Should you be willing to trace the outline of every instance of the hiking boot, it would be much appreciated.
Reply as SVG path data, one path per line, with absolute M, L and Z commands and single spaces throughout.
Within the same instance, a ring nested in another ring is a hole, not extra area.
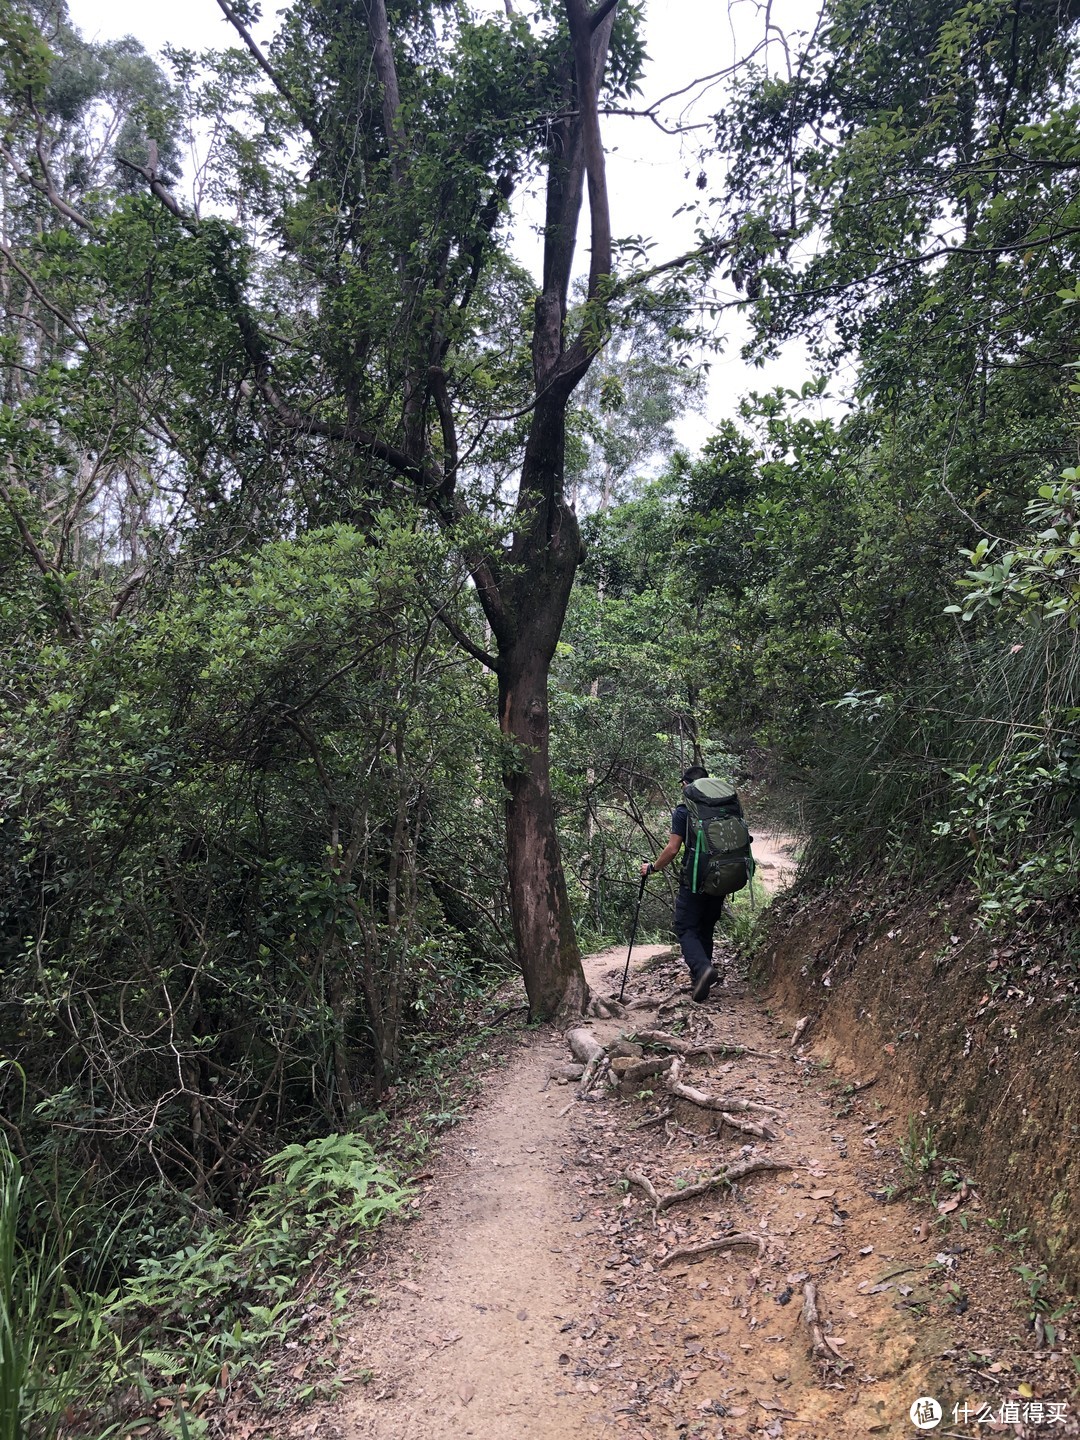
M 693 1001 L 701 1003 L 707 1000 L 712 986 L 720 979 L 715 966 L 710 965 L 694 982 L 691 994 Z

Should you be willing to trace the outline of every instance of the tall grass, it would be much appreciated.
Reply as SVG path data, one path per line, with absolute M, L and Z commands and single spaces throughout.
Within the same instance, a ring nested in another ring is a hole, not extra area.
M 347 1133 L 289 1146 L 264 1163 L 264 1178 L 243 1221 L 211 1216 L 178 1251 L 132 1260 L 123 1243 L 143 1196 L 112 1212 L 78 1204 L 74 1194 L 41 1194 L 41 1205 L 32 1204 L 33 1185 L 0 1135 L 0 1440 L 49 1440 L 72 1415 L 80 1433 L 109 1434 L 117 1426 L 152 1422 L 162 1397 L 177 1405 L 180 1430 L 202 1435 L 202 1420 L 179 1411 L 202 1403 L 269 1345 L 280 1344 L 304 1321 L 302 1302 L 318 1290 L 337 1289 L 342 1265 L 386 1217 L 402 1213 L 409 1195 L 364 1139 Z
M 1064 624 L 1026 623 L 995 628 L 972 644 L 959 640 L 920 678 L 891 693 L 845 697 L 824 727 L 807 802 L 809 840 L 802 871 L 812 879 L 884 868 L 913 881 L 939 878 L 943 883 L 972 873 L 987 898 L 996 887 L 1027 885 L 1031 898 L 1067 899 L 1069 869 L 1076 862 L 1080 826 L 1080 633 Z
M 20 1440 L 24 1415 L 25 1353 L 20 1337 L 22 1333 L 21 1317 L 17 1311 L 18 1280 L 17 1273 L 18 1264 L 17 1233 L 22 1183 L 21 1169 L 4 1141 L 0 1138 L 0 1440 Z
M 54 1242 L 43 1238 L 37 1245 L 26 1240 L 26 1189 L 21 1164 L 0 1136 L 0 1440 L 24 1440 L 35 1421 L 35 1433 L 50 1435 L 55 1429 L 41 1409 L 41 1385 L 47 1376 L 50 1388 L 58 1383 L 61 1375 L 50 1354 L 53 1311 L 60 1295 L 63 1267 Z

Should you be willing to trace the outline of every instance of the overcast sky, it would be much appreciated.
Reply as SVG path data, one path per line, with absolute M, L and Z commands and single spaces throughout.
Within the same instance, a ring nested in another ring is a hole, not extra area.
M 692 181 L 699 171 L 695 142 L 708 132 L 669 137 L 647 119 L 604 118 L 614 235 L 647 235 L 655 241 L 654 259 L 659 260 L 693 248 L 693 219 L 674 214 L 684 202 L 701 198 Z M 765 8 L 754 0 L 653 0 L 646 12 L 646 46 L 649 59 L 638 108 L 683 86 L 696 77 L 723 69 L 761 38 Z M 167 45 L 198 51 L 232 45 L 236 38 L 214 0 L 184 0 L 183 4 L 152 5 L 143 0 L 68 0 L 72 21 L 88 39 L 106 40 L 132 34 L 153 54 Z M 712 356 L 709 391 L 704 416 L 688 415 L 679 428 L 680 442 L 695 450 L 723 417 L 734 414 L 739 398 L 748 391 L 782 383 L 796 389 L 809 374 L 800 347 L 792 347 L 783 359 L 761 370 L 745 365 L 738 352 L 745 329 L 734 312 L 721 325 L 729 339 L 723 354 Z M 775 0 L 771 16 L 790 31 L 811 29 L 817 14 L 817 0 Z M 542 209 L 525 201 L 518 254 L 526 264 L 540 251 L 529 243 L 527 226 L 540 221 Z M 716 89 L 690 114 L 679 117 L 680 100 L 664 108 L 667 119 L 705 120 Z M 480 5 L 503 11 L 503 0 L 480 0 Z M 274 28 L 264 22 L 257 32 L 265 39 Z

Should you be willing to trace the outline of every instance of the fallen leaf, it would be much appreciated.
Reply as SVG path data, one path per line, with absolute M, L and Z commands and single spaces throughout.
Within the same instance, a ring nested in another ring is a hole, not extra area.
M 441 1338 L 447 1345 L 455 1343 L 462 1338 L 462 1332 L 450 1331 L 452 1332 L 446 1332 Z
M 458 1393 L 463 1405 L 467 1405 L 471 1401 L 475 1394 L 475 1387 L 467 1382 L 463 1382 L 458 1388 Z
M 936 1207 L 939 1214 L 945 1215 L 951 1213 L 957 1209 L 961 1203 L 959 1197 L 953 1197 L 951 1199 L 940 1201 Z
M 823 1190 L 810 1191 L 809 1198 L 815 1200 L 825 1199 L 833 1197 L 836 1193 L 835 1189 Z

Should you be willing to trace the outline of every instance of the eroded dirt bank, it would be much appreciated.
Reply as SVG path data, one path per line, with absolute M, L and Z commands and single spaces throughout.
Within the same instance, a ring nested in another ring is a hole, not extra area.
M 505 1068 L 492 1072 L 483 1104 L 454 1133 L 424 1182 L 415 1219 L 389 1236 L 365 1278 L 370 1298 L 352 1313 L 337 1364 L 344 1399 L 293 1418 L 293 1433 L 358 1440 L 472 1436 L 479 1440 L 577 1440 L 604 1434 L 646 1439 L 916 1436 L 908 1411 L 918 1396 L 937 1396 L 945 1413 L 937 1433 L 967 1436 L 992 1433 L 974 1420 L 980 1410 L 1016 1435 L 1076 1434 L 1068 1344 L 1037 1353 L 1023 1321 L 1012 1257 L 991 1254 L 977 1191 L 969 1188 L 946 1215 L 908 1194 L 896 1151 L 908 1118 L 890 1102 L 877 1071 L 844 1077 L 791 1047 L 791 1019 L 768 1011 L 733 974 L 705 1008 L 689 1004 L 681 961 L 641 949 L 627 997 L 644 1003 L 625 1020 L 593 1023 L 601 1044 L 655 1025 L 693 1041 L 749 1047 L 741 1054 L 715 1052 L 688 1060 L 683 1078 L 702 1091 L 768 1107 L 773 1140 L 733 1130 L 712 1111 L 666 1093 L 659 1078 L 578 1098 L 576 1085 L 546 1081 L 551 1066 L 568 1058 L 562 1035 L 524 1032 L 510 1044 Z M 731 1166 L 762 1159 L 783 1165 L 683 1200 L 679 1193 Z M 590 982 L 603 994 L 618 988 L 624 950 L 590 960 Z M 689 1257 L 679 1251 L 739 1235 L 740 1243 Z M 806 1285 L 817 1293 L 818 1331 L 806 1322 Z M 665 1204 L 656 1209 L 637 1178 L 645 1178 Z
M 974 901 L 966 894 L 929 904 L 849 893 L 835 896 L 827 907 L 779 901 L 766 945 L 756 966 L 772 1001 L 810 1020 L 804 1039 L 817 1062 L 834 1061 L 839 1071 L 879 1071 L 884 1079 L 878 1093 L 898 1112 L 915 1117 L 912 1142 L 924 1155 L 960 1156 L 989 1211 L 1007 1215 L 1010 1231 L 1028 1230 L 1028 1240 L 1060 1281 L 1080 1285 L 1080 976 L 1037 943 L 998 942 L 975 923 Z

